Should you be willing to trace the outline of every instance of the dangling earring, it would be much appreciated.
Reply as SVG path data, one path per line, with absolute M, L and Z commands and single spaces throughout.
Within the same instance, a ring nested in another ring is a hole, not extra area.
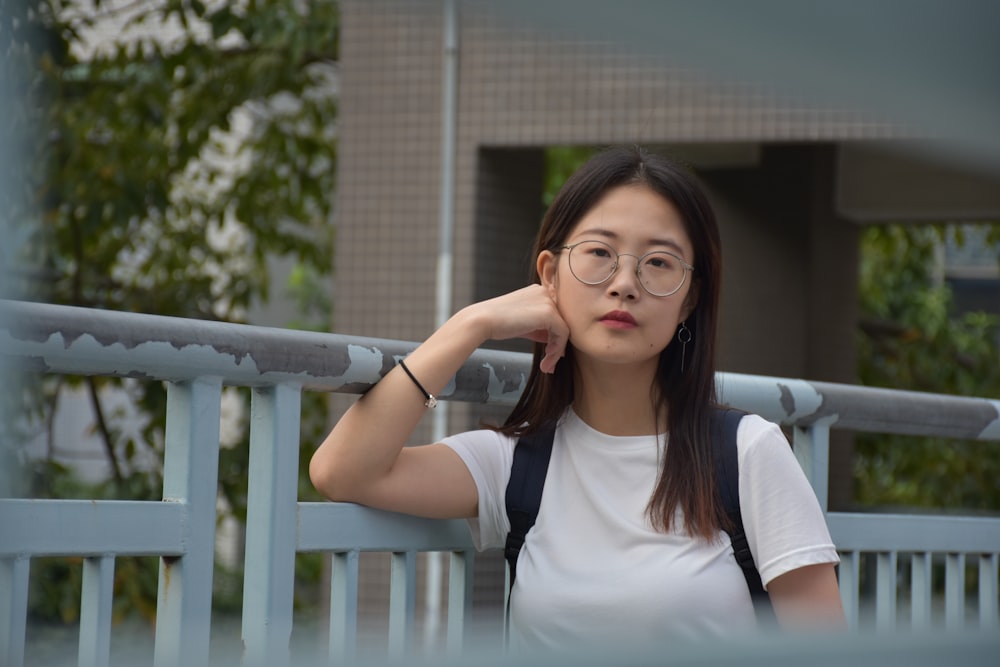
M 687 343 L 691 341 L 693 336 L 690 330 L 686 326 L 685 322 L 682 321 L 678 329 L 677 336 L 678 341 L 682 344 L 681 363 L 681 373 L 683 373 L 685 368 L 686 347 Z

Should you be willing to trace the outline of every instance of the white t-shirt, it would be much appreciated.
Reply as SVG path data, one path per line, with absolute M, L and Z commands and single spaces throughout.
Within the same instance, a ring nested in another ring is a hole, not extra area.
M 713 543 L 685 535 L 682 521 L 669 534 L 653 529 L 646 509 L 658 476 L 658 439 L 652 436 L 612 437 L 594 430 L 569 409 L 557 428 L 538 516 L 519 555 L 510 611 L 512 647 L 552 649 L 578 648 L 588 643 L 653 641 L 668 637 L 736 636 L 757 627 L 747 584 L 734 558 L 729 537 L 721 531 Z M 750 546 L 765 587 L 777 576 L 804 565 L 839 562 L 820 507 L 780 428 L 756 415 L 742 418 L 738 433 L 741 511 Z M 503 548 L 509 527 L 504 501 L 516 439 L 486 429 L 459 434 L 443 440 L 462 457 L 475 481 L 479 496 L 479 516 L 469 522 L 476 549 Z

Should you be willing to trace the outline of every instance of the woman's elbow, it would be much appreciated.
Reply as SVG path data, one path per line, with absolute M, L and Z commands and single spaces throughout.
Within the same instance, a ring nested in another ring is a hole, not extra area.
M 309 469 L 310 480 L 316 490 L 327 499 L 334 501 L 346 501 L 351 499 L 344 494 L 347 490 L 342 480 L 338 479 L 337 466 L 323 450 L 319 449 L 315 452 L 310 460 Z

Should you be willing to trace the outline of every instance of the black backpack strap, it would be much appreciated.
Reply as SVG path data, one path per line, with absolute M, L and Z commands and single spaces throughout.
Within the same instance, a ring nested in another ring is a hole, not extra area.
M 528 530 L 534 525 L 539 509 L 554 438 L 554 428 L 550 428 L 521 437 L 515 445 L 510 477 L 505 494 L 506 509 L 510 524 L 510 531 L 507 536 L 504 553 L 509 566 L 511 588 L 516 575 L 516 563 Z
M 745 413 L 737 410 L 725 408 L 718 408 L 713 411 L 712 420 L 712 438 L 716 477 L 716 483 L 723 502 L 723 507 L 732 527 L 726 531 L 730 536 L 736 560 L 742 571 L 750 591 L 758 621 L 771 622 L 775 620 L 774 611 L 768 594 L 764 588 L 750 549 L 742 519 L 739 496 L 739 470 L 737 436 L 739 424 Z

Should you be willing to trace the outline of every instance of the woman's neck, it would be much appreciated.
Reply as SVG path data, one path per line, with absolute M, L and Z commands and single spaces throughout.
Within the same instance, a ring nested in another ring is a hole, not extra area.
M 665 416 L 656 414 L 658 408 L 653 403 L 651 387 L 655 377 L 655 367 L 639 369 L 633 366 L 607 365 L 596 366 L 585 364 L 577 367 L 573 411 L 587 424 L 600 432 L 615 436 L 650 435 L 666 430 Z

